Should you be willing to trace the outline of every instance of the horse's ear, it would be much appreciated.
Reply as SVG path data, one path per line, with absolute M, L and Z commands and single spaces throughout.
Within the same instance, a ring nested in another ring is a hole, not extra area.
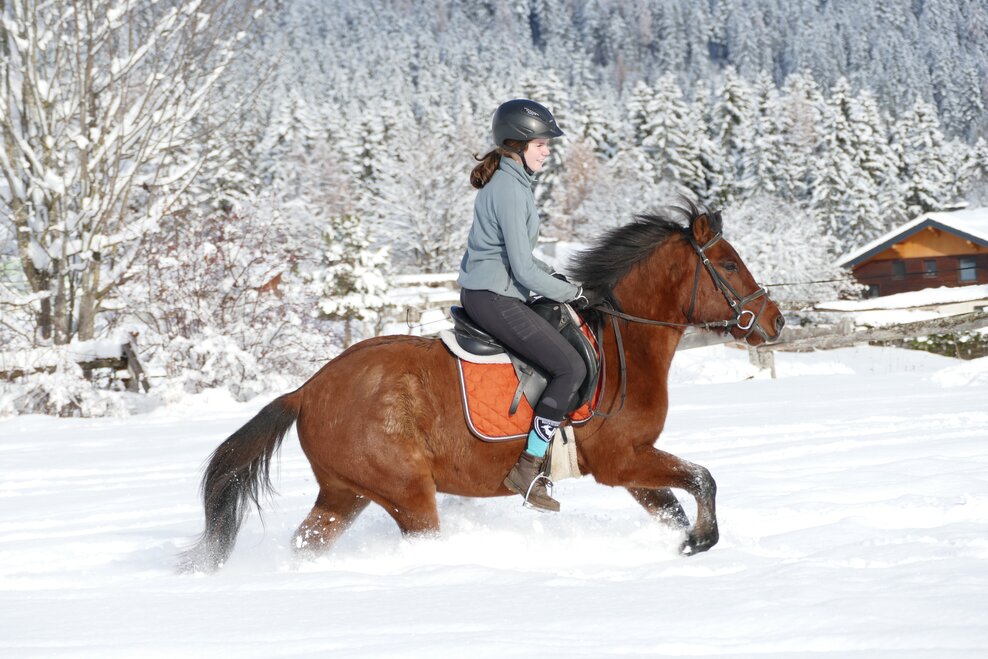
M 706 213 L 704 213 L 694 218 L 691 224 L 691 229 L 694 240 L 700 245 L 704 245 L 714 238 L 717 232 L 713 229 L 711 220 Z
M 709 213 L 703 213 L 694 218 L 691 224 L 691 228 L 694 239 L 698 244 L 703 245 L 711 241 L 714 237 L 722 232 L 722 219 L 720 210 Z

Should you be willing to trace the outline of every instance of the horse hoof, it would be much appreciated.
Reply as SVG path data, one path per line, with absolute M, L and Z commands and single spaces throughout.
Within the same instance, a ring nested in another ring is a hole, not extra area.
M 716 532 L 714 534 L 702 536 L 691 533 L 684 542 L 680 545 L 680 553 L 685 556 L 690 556 L 707 551 L 717 543 L 719 538 Z

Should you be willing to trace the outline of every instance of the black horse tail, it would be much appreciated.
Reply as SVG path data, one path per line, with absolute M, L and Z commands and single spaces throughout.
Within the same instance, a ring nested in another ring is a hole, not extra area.
M 211 572 L 222 566 L 232 551 L 250 502 L 261 512 L 260 498 L 273 492 L 269 474 L 271 459 L 280 446 L 284 436 L 298 417 L 301 403 L 299 391 L 277 398 L 263 408 L 257 415 L 229 437 L 212 453 L 202 479 L 201 490 L 205 514 L 205 529 L 195 545 L 181 556 L 180 570 L 187 572 L 204 571 Z

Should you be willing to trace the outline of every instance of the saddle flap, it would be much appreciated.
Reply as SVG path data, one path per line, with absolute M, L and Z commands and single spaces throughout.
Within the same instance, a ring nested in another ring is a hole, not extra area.
M 587 369 L 587 374 L 581 386 L 568 407 L 572 409 L 577 409 L 590 401 L 596 390 L 599 371 L 599 362 L 596 349 L 594 345 L 583 329 L 583 320 L 570 305 L 556 302 L 542 298 L 532 303 L 531 308 L 560 332 L 565 339 L 575 348 L 582 358 Z

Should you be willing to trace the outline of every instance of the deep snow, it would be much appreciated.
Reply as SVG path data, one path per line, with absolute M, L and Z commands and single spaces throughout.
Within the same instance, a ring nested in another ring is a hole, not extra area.
M 123 657 L 143 656 L 496 657 L 708 656 L 981 657 L 988 648 L 988 359 L 964 363 L 924 353 L 868 347 L 808 354 L 776 354 L 777 381 L 754 373 L 743 351 L 717 346 L 677 353 L 671 380 L 672 410 L 659 446 L 710 468 L 718 482 L 721 542 L 708 553 L 684 559 L 675 553 L 680 536 L 651 521 L 624 491 L 597 485 L 590 477 L 557 484 L 563 512 L 553 516 L 523 509 L 517 499 L 477 500 L 443 497 L 441 501 L 442 538 L 406 542 L 382 510 L 370 508 L 327 557 L 300 564 L 293 559 L 289 539 L 315 498 L 315 486 L 293 435 L 287 437 L 275 474 L 280 493 L 265 510 L 264 524 L 251 515 L 228 565 L 214 576 L 181 576 L 172 571 L 176 555 L 201 529 L 197 488 L 201 465 L 211 450 L 267 401 L 237 404 L 218 394 L 202 395 L 149 414 L 123 419 L 64 419 L 21 417 L 0 420 L 0 655 L 7 657 L 62 656 Z

